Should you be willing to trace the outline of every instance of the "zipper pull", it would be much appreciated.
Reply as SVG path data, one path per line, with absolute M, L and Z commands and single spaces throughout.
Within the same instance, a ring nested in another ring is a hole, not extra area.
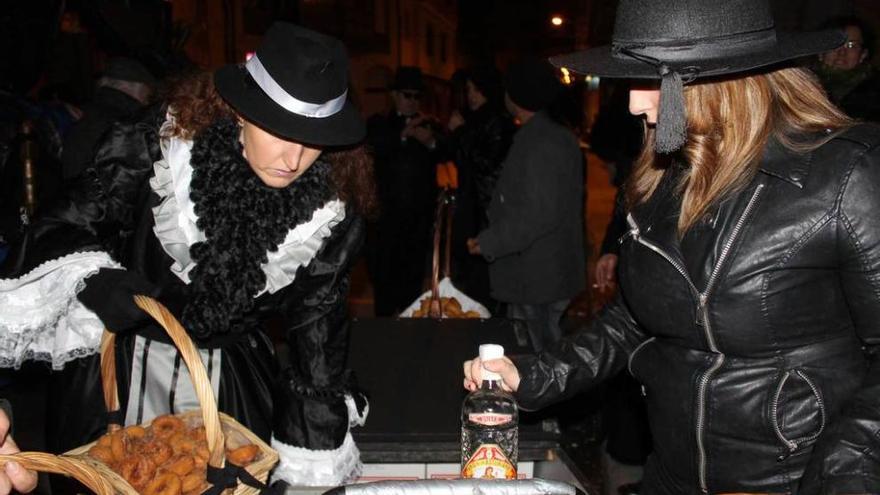
M 698 294 L 698 301 L 697 314 L 695 320 L 697 325 L 703 327 L 705 326 L 705 320 L 707 297 L 703 294 Z
M 638 241 L 640 235 L 639 228 L 634 219 L 631 213 L 627 213 L 626 221 L 629 227 L 628 231 L 618 239 L 618 243 L 621 244 L 627 239 L 631 237 L 636 241 Z
M 781 455 L 777 457 L 777 462 L 781 462 L 785 460 L 789 457 L 797 450 L 798 444 L 793 441 L 787 441 L 788 452 Z
M 638 242 L 639 234 L 638 229 L 630 229 L 617 240 L 618 244 L 622 245 L 627 239 L 631 237 Z

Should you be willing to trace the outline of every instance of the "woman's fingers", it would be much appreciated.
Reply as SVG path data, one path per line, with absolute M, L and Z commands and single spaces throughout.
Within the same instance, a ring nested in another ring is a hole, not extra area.
M 18 493 L 29 493 L 36 487 L 38 479 L 36 472 L 26 469 L 16 462 L 10 462 L 5 465 L 5 473 L 11 483 L 11 485 Z
M 499 359 L 491 360 L 481 364 L 488 370 L 495 372 L 501 376 L 502 386 L 503 389 L 514 393 L 518 388 L 520 381 L 520 375 L 513 362 L 505 356 Z

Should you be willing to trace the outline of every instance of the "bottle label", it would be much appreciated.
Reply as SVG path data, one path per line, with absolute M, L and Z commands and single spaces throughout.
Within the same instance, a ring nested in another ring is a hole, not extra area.
M 496 426 L 510 423 L 513 419 L 512 414 L 482 413 L 471 413 L 467 415 L 470 422 L 486 426 Z
M 462 469 L 462 478 L 489 479 L 517 479 L 516 467 L 510 461 L 501 448 L 495 444 L 484 444 L 479 447 L 464 465 Z

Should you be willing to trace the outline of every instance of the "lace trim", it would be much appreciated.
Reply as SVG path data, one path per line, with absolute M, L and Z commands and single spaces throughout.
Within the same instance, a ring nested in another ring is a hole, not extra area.
M 51 363 L 53 369 L 59 370 L 72 360 L 92 355 L 98 351 L 104 326 L 95 314 L 83 306 L 75 296 L 85 287 L 84 280 L 103 267 L 120 268 L 119 264 L 113 261 L 106 252 L 77 252 L 44 263 L 19 278 L 0 280 L 0 306 L 5 310 L 0 313 L 0 368 L 19 368 L 23 362 L 30 360 Z
M 173 137 L 166 137 L 159 140 L 163 158 L 154 163 L 154 176 L 149 180 L 151 188 L 161 199 L 160 204 L 153 208 L 154 222 L 153 230 L 163 249 L 174 260 L 170 270 L 185 283 L 190 284 L 189 274 L 195 266 L 188 249 L 197 242 L 203 241 L 207 238 L 197 225 L 198 217 L 194 210 L 194 204 L 189 196 L 192 173 L 190 162 L 192 141 Z M 266 286 L 255 298 L 266 292 L 274 293 L 292 283 L 299 268 L 309 264 L 337 224 L 345 219 L 345 204 L 337 199 L 328 202 L 314 212 L 310 220 L 291 229 L 276 251 L 267 252 L 267 263 L 260 265 L 267 278 Z M 169 136 L 175 121 L 169 112 L 160 129 L 159 136 Z
M 345 398 L 345 402 L 348 410 L 349 422 L 349 427 L 361 426 L 365 425 L 367 417 L 369 413 L 369 402 L 366 398 L 362 396 L 365 403 L 364 409 L 362 413 L 359 413 L 356 402 L 352 395 L 346 393 Z
M 338 486 L 352 482 L 360 476 L 362 469 L 359 451 L 349 431 L 339 448 L 332 450 L 312 450 L 283 443 L 273 436 L 270 444 L 279 454 L 280 460 L 273 472 L 272 477 L 273 482 L 280 479 L 294 486 Z

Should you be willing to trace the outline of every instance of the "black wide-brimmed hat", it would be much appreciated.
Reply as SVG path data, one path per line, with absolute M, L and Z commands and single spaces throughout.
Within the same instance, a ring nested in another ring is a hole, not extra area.
M 666 153 L 679 149 L 686 137 L 681 85 L 699 78 L 714 77 L 745 72 L 805 56 L 824 52 L 840 46 L 846 39 L 843 33 L 835 30 L 805 33 L 777 32 L 768 0 L 621 0 L 618 6 L 611 44 L 571 54 L 551 58 L 551 63 L 582 73 L 614 78 L 661 79 L 661 115 L 657 127 L 657 152 Z
M 348 97 L 348 83 L 349 63 L 345 48 L 339 40 L 292 24 L 277 22 L 270 27 L 255 54 L 245 64 L 227 65 L 217 70 L 214 75 L 214 83 L 221 96 L 246 119 L 272 133 L 287 139 L 320 146 L 343 146 L 357 143 L 365 137 L 365 125 L 360 115 Z

